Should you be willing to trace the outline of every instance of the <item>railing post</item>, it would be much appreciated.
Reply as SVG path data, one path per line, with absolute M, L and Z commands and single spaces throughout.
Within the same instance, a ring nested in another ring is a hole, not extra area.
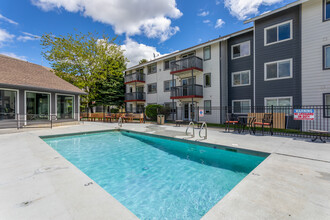
M 53 119 L 52 115 L 50 115 L 51 121 L 51 130 L 53 126 Z
M 19 114 L 17 112 L 17 130 L 19 130 L 19 124 L 20 126 L 19 119 Z

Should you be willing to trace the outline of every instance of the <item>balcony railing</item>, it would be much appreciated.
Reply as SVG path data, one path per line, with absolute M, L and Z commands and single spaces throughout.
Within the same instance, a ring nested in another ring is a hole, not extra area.
M 139 101 L 145 101 L 146 97 L 146 96 L 145 92 L 134 92 L 130 93 L 126 93 L 125 96 L 125 100 L 126 102 Z
M 171 99 L 190 98 L 194 98 L 194 97 L 198 98 L 202 98 L 203 96 L 203 86 L 201 85 L 194 84 L 192 85 L 188 85 L 173 87 L 171 89 Z
M 125 77 L 125 84 L 133 82 L 145 82 L 145 74 L 137 72 L 129 75 L 127 75 Z
M 200 58 L 195 56 L 191 56 L 191 57 L 184 58 L 180 60 L 171 62 L 171 74 L 191 69 L 197 69 L 201 71 L 203 70 L 203 60 Z

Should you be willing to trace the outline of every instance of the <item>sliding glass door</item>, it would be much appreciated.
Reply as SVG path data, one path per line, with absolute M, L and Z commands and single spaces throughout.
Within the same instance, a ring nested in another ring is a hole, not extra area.
M 10 90 L 6 90 L 0 89 L 0 120 L 11 119 L 15 119 L 15 116 L 17 108 L 17 92 L 15 91 Z
M 62 95 L 57 95 L 57 118 L 60 119 L 74 119 L 74 96 Z
M 26 92 L 26 110 L 27 118 L 28 120 L 39 119 L 49 119 L 50 109 L 50 95 L 48 94 L 42 93 Z

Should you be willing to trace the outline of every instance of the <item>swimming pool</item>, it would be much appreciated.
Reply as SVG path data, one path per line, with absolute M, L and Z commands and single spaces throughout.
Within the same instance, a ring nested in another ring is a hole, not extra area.
M 185 142 L 127 131 L 111 131 L 95 133 L 43 138 L 45 142 L 92 179 L 137 216 L 141 219 L 199 219 L 220 200 L 251 171 L 263 161 L 266 157 L 240 153 L 203 146 L 193 143 Z

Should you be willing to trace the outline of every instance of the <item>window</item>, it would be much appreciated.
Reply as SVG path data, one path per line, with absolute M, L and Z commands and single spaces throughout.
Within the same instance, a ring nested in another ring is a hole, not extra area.
M 155 63 L 153 64 L 148 66 L 148 74 L 152 74 L 157 72 L 157 63 Z
M 176 113 L 176 103 L 169 102 L 165 102 L 167 103 L 164 103 L 164 107 L 167 109 L 169 109 L 170 113 Z
M 272 97 L 270 98 L 265 98 L 265 102 L 266 112 L 271 112 L 271 106 L 274 106 L 273 111 L 273 112 L 278 113 L 283 113 L 289 114 L 291 111 L 292 101 L 292 97 Z
M 171 65 L 170 65 L 172 61 L 175 61 L 177 59 L 174 58 L 164 61 L 164 70 L 166 70 L 170 69 Z
M 324 52 L 323 58 L 324 56 L 324 67 L 322 68 L 326 69 L 330 69 L 330 45 L 326 45 L 325 47 L 324 45 L 324 50 L 323 54 Z
M 247 56 L 251 55 L 250 54 L 250 41 L 248 41 L 238 44 L 232 46 L 232 59 L 235 59 Z
M 27 92 L 26 95 L 26 111 L 28 120 L 40 118 L 38 119 L 48 119 L 48 115 L 50 114 L 50 94 L 37 93 L 31 92 Z
M 324 21 L 330 20 L 330 0 L 324 0 Z
M 329 118 L 330 118 L 330 93 L 326 94 L 324 94 L 324 117 Z
M 275 25 L 265 28 L 265 32 L 264 36 L 265 42 L 265 46 L 272 44 L 277 43 L 288 40 L 292 39 L 292 20 L 289 21 Z
M 204 113 L 207 114 L 211 114 L 211 100 L 204 100 Z
M 74 96 L 61 95 L 57 95 L 57 118 L 60 119 L 73 119 L 74 117 Z
M 195 51 L 188 53 L 181 56 L 183 58 L 194 56 L 195 56 Z
M 164 81 L 164 92 L 168 92 L 172 90 L 170 89 L 173 87 L 175 87 L 176 83 L 175 79 L 174 81 L 170 80 L 166 80 L 168 81 Z
M 211 87 L 211 73 L 207 73 L 205 74 L 204 75 L 204 87 Z
M 148 84 L 148 92 L 149 94 L 156 93 L 157 93 L 157 83 L 151 83 L 153 84 Z
M 17 107 L 16 99 L 17 101 L 17 93 L 16 91 L 6 90 L 0 90 L 0 121 L 6 119 L 15 119 L 15 114 L 17 109 L 16 105 Z
M 272 80 L 288 78 L 292 78 L 292 59 L 287 59 L 289 60 L 284 60 L 266 63 L 265 64 L 265 80 Z
M 236 72 L 232 73 L 232 86 L 234 87 L 239 86 L 243 86 L 250 85 L 250 70 L 248 70 L 246 71 Z
M 204 57 L 204 61 L 212 59 L 211 58 L 211 46 L 206 46 L 208 47 L 204 47 L 203 52 Z
M 233 113 L 250 113 L 251 105 L 251 100 L 233 100 L 232 103 Z

